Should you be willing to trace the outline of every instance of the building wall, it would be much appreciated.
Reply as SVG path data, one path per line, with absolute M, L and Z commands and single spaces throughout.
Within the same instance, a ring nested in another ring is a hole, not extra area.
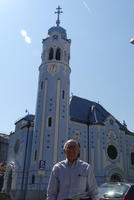
M 8 148 L 9 136 L 4 134 L 0 133 L 0 162 L 5 161 L 7 160 L 8 150 Z
M 119 177 L 121 182 L 122 181 L 133 182 L 134 180 L 134 164 L 132 164 L 131 157 L 131 153 L 134 152 L 134 136 L 132 135 L 125 134 L 125 131 L 124 131 L 120 129 L 118 124 L 115 119 L 111 116 L 107 118 L 107 119 L 103 125 L 88 125 L 72 121 L 70 121 L 69 126 L 69 130 L 68 132 L 69 138 L 73 138 L 78 140 L 80 142 L 81 146 L 81 154 L 80 159 L 84 160 L 88 162 L 92 165 L 98 184 L 116 179 L 115 175 Z M 111 178 L 114 177 L 114 179 Z M 115 151 L 114 153 L 112 152 Z
M 30 164 L 31 152 L 32 142 L 33 130 L 33 126 L 28 120 L 24 119 L 16 123 L 15 132 L 11 134 L 10 135 L 8 153 L 7 165 L 6 172 L 4 178 L 4 183 L 3 188 L 2 190 L 6 192 L 12 191 L 13 192 L 25 190 L 27 189 L 28 176 L 28 172 Z
M 52 27 L 49 31 L 49 37 L 43 40 L 42 60 L 39 69 L 39 76 L 35 120 L 29 120 L 28 115 L 15 123 L 15 132 L 10 135 L 10 141 L 8 151 L 8 161 L 6 173 L 5 172 L 3 191 L 7 192 L 12 191 L 17 200 L 33 200 L 40 199 L 41 191 L 45 193 L 47 188 L 49 178 L 51 170 L 54 164 L 59 161 L 65 159 L 65 155 L 62 151 L 64 143 L 68 139 L 73 138 L 79 141 L 81 145 L 80 159 L 84 160 L 92 165 L 98 184 L 102 183 L 106 181 L 115 180 L 118 178 L 122 181 L 134 181 L 134 163 L 132 159 L 134 151 L 134 136 L 126 133 L 120 129 L 118 124 L 114 117 L 110 116 L 101 124 L 98 123 L 94 124 L 86 124 L 81 122 L 71 121 L 69 114 L 69 104 L 70 76 L 71 70 L 69 66 L 70 50 L 71 41 L 66 36 L 66 31 L 61 27 Z M 60 59 L 56 60 L 56 52 L 59 47 L 61 52 Z M 49 57 L 51 47 L 53 50 L 53 55 L 51 60 Z M 40 161 L 45 162 L 45 166 L 40 169 Z M 2 160 L 7 155 L 0 152 Z M 7 146 L 2 146 L 3 151 L 5 152 Z M 49 119 L 51 118 L 50 122 L 49 126 Z
M 5 134 L 0 133 L 0 163 L 4 161 L 7 161 L 8 151 L 9 140 L 9 136 Z M 4 177 L 2 176 L 0 176 L 0 192 L 1 190 L 3 185 Z
M 131 155 L 134 151 L 134 136 L 126 134 L 119 128 L 118 124 L 114 118 L 111 116 L 106 119 L 104 124 L 89 125 L 78 122 L 73 121 L 69 120 L 68 133 L 68 139 L 72 138 L 78 140 L 81 145 L 81 150 L 80 159 L 90 163 L 92 165 L 97 181 L 98 185 L 102 183 L 111 180 L 112 175 L 118 175 L 121 181 L 134 182 L 134 165 L 131 160 Z M 11 189 L 16 196 L 17 200 L 26 198 L 28 200 L 39 198 L 40 195 L 46 191 L 47 186 L 50 174 L 50 172 L 47 168 L 43 170 L 39 170 L 39 168 L 30 168 L 31 165 L 33 165 L 33 158 L 31 153 L 33 140 L 33 127 L 29 127 L 29 132 L 27 126 L 23 126 L 23 120 L 17 123 L 16 126 L 15 133 L 10 135 L 10 139 L 8 157 L 8 162 L 7 171 L 5 177 L 5 187 L 7 190 L 6 185 L 9 179 L 10 174 L 12 173 L 11 177 L 12 177 Z M 109 146 L 113 146 L 116 150 L 115 155 L 112 154 L 113 158 L 108 151 Z M 48 156 L 45 161 L 49 163 L 49 152 Z M 20 142 L 19 147 L 17 147 L 17 143 L 18 139 Z M 62 159 L 60 156 L 59 161 L 65 158 L 64 153 Z M 34 176 L 34 183 L 33 180 L 33 174 Z

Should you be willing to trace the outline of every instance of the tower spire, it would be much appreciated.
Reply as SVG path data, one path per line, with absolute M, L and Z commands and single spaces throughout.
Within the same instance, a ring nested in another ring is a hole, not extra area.
M 59 17 L 61 13 L 64 13 L 61 11 L 62 7 L 61 9 L 59 5 L 58 8 L 55 9 L 58 10 L 54 13 L 57 14 L 57 18 L 56 23 L 58 27 L 60 23 L 60 21 Z

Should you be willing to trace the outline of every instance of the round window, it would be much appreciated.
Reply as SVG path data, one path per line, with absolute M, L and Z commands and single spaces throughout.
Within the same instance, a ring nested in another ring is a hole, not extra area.
M 112 158 L 112 160 L 115 159 L 116 159 L 118 153 L 116 147 L 113 145 L 109 145 L 107 149 L 107 153 L 111 160 Z
M 17 139 L 14 146 L 14 152 L 17 153 L 19 149 L 20 144 L 20 140 L 18 139 Z

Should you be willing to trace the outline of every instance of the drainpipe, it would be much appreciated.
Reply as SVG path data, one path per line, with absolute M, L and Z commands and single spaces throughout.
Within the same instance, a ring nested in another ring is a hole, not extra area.
M 90 123 L 88 121 L 87 126 L 87 147 L 88 145 L 87 152 L 87 158 L 88 156 L 87 160 L 88 164 L 89 162 L 89 127 Z
M 29 134 L 30 124 L 31 126 L 30 121 L 27 121 L 27 124 L 24 126 L 27 127 L 27 131 L 26 134 L 27 132 L 26 141 L 26 145 L 24 158 L 24 162 L 22 174 L 22 181 L 21 186 L 21 190 L 23 190 L 24 178 L 25 171 L 26 165 L 26 159 L 27 153 L 28 139 Z M 25 191 L 24 193 L 24 200 L 25 200 Z M 25 189 L 25 188 L 24 187 L 24 189 Z
M 89 119 L 87 123 L 87 141 L 88 139 L 87 144 L 88 146 L 87 151 L 88 157 L 87 161 L 89 164 L 89 129 L 90 123 L 91 119 L 90 121 L 93 109 L 93 107 L 92 105 L 90 109 L 89 107 Z

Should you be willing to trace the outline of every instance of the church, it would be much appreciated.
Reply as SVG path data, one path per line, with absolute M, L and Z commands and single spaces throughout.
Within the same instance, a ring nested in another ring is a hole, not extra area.
M 70 50 L 71 40 L 67 38 L 66 30 L 60 26 L 60 21 L 59 17 L 62 12 L 59 5 L 56 12 L 57 14 L 56 26 L 51 27 L 48 31 L 48 35 L 42 42 L 41 64 L 39 67 L 39 73 L 38 86 L 35 115 L 28 114 L 15 123 L 15 131 L 10 134 L 8 152 L 7 167 L 2 191 L 9 192 L 14 196 L 16 200 L 32 200 L 43 199 L 46 192 L 48 182 L 51 170 L 54 164 L 64 159 L 63 146 L 67 139 L 73 138 L 79 141 L 81 145 L 81 150 L 80 159 L 84 160 L 92 165 L 98 185 L 104 182 L 115 181 L 119 181 L 134 182 L 134 133 L 128 130 L 126 125 L 121 123 L 104 108 L 98 103 L 75 96 L 70 96 L 70 77 L 71 69 L 69 65 L 70 57 Z

